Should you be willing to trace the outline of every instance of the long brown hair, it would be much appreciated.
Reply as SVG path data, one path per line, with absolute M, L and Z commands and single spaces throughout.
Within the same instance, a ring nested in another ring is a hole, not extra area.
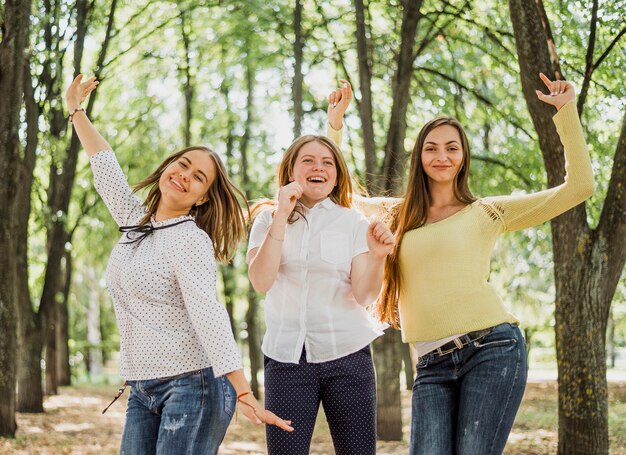
M 313 135 L 305 135 L 296 139 L 286 150 L 279 165 L 277 173 L 277 182 L 278 188 L 289 184 L 300 149 L 305 145 L 312 142 L 316 142 L 324 146 L 330 150 L 334 158 L 337 175 L 337 182 L 329 196 L 334 203 L 341 206 L 350 208 L 352 204 L 352 200 L 353 186 L 346 162 L 338 146 L 331 140 L 325 136 Z M 277 207 L 277 199 L 265 199 L 255 203 L 252 208 L 252 218 L 265 206 Z M 301 217 L 306 220 L 303 205 L 298 201 L 287 221 L 291 224 Z
M 206 196 L 207 200 L 203 204 L 191 207 L 189 214 L 195 217 L 196 225 L 208 234 L 212 242 L 217 260 L 221 262 L 228 262 L 234 254 L 239 243 L 246 235 L 246 223 L 244 213 L 237 197 L 239 195 L 249 214 L 249 207 L 246 199 L 242 192 L 230 181 L 223 162 L 215 152 L 205 146 L 192 146 L 181 150 L 167 157 L 152 174 L 133 186 L 133 191 L 136 192 L 144 188 L 150 188 L 144 203 L 148 211 L 139 224 L 147 224 L 156 212 L 161 199 L 161 193 L 158 183 L 162 174 L 167 167 L 187 152 L 194 150 L 200 150 L 209 154 L 215 166 L 216 176 L 207 191 Z
M 376 311 L 380 320 L 389 323 L 395 328 L 399 328 L 398 301 L 401 285 L 399 259 L 399 251 L 404 234 L 409 231 L 421 227 L 426 223 L 430 206 L 430 199 L 428 177 L 423 169 L 421 156 L 426 137 L 434 129 L 443 125 L 449 125 L 457 129 L 460 136 L 463 153 L 463 159 L 461 168 L 455 177 L 454 192 L 456 199 L 465 204 L 470 204 L 476 200 L 469 188 L 468 181 L 470 166 L 470 145 L 464 130 L 460 123 L 456 119 L 449 117 L 438 117 L 425 124 L 419 133 L 412 154 L 407 187 L 403 200 L 392 223 L 391 229 L 396 237 L 396 249 L 386 258 L 384 272 L 383 287 Z

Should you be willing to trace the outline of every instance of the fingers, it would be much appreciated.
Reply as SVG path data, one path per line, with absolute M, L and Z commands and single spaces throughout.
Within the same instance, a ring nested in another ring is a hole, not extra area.
M 383 223 L 379 221 L 375 221 L 370 224 L 368 231 L 370 235 L 377 241 L 383 244 L 388 245 L 395 245 L 395 238 L 393 234 L 387 226 Z
M 291 425 L 291 420 L 284 420 L 274 414 L 270 411 L 264 409 L 262 418 L 263 422 L 270 425 L 274 425 L 286 431 L 291 432 L 295 430 Z
M 339 81 L 343 86 L 331 92 L 328 97 L 329 106 L 335 107 L 342 101 L 347 104 L 352 100 L 353 94 L 351 86 L 348 81 L 343 79 L 339 79 Z
M 549 90 L 551 96 L 556 96 L 563 93 L 568 90 L 571 85 L 566 81 L 558 80 L 552 81 L 543 73 L 539 73 L 539 76 Z

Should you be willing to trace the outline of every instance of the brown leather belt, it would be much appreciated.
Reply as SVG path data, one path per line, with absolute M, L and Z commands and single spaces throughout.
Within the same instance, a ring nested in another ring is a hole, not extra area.
M 477 331 L 470 332 L 466 334 L 456 338 L 434 350 L 438 355 L 444 355 L 450 353 L 467 345 L 482 338 L 490 333 L 493 329 L 493 327 L 488 328 Z

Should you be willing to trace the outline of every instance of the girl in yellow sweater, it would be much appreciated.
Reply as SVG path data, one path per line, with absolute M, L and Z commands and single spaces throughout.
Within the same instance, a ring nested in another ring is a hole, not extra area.
M 407 189 L 392 228 L 396 234 L 398 248 L 387 260 L 384 285 L 379 306 L 379 318 L 401 328 L 404 342 L 415 343 L 419 358 L 413 395 L 410 454 L 498 454 L 503 451 L 525 388 L 527 372 L 525 343 L 514 316 L 509 313 L 489 283 L 490 259 L 497 238 L 500 234 L 541 224 L 579 204 L 589 197 L 595 189 L 590 161 L 576 108 L 574 87 L 566 81 L 553 81 L 539 74 L 550 93 L 546 95 L 538 91 L 538 99 L 557 108 L 554 121 L 565 151 L 566 171 L 565 183 L 534 194 L 475 198 L 469 190 L 470 146 L 462 127 L 456 120 L 446 117 L 436 118 L 425 125 L 420 132 L 413 151 Z

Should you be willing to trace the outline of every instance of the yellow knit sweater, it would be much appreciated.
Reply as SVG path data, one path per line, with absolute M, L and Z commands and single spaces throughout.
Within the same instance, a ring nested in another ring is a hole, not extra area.
M 591 165 L 575 103 L 565 105 L 553 118 L 565 151 L 566 173 L 565 182 L 557 187 L 531 194 L 482 198 L 446 219 L 409 231 L 404 235 L 399 252 L 401 279 L 399 310 L 403 341 L 408 342 L 436 340 L 455 334 L 478 330 L 505 322 L 516 322 L 516 318 L 508 312 L 489 282 L 490 260 L 496 240 L 503 232 L 519 230 L 540 224 L 557 216 L 587 199 L 595 189 Z

